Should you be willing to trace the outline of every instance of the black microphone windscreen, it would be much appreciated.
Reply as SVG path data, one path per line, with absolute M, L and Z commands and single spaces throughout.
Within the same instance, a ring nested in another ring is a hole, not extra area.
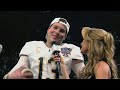
M 52 43 L 53 46 L 53 44 L 57 44 L 56 40 L 55 42 L 54 40 Z

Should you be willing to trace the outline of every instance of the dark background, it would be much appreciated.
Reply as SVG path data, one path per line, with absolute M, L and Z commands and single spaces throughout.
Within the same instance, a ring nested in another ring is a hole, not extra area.
M 74 45 L 80 46 L 81 40 L 82 42 L 81 34 L 81 30 L 83 26 L 93 27 L 102 28 L 110 32 L 114 35 L 116 48 L 115 57 L 116 62 L 118 66 L 119 71 L 120 69 L 120 65 L 119 67 L 120 61 L 120 35 L 119 37 L 120 31 L 120 11 L 0 11 L 0 44 L 4 45 L 3 46 L 3 49 L 0 55 L 0 78 L 4 78 L 3 77 L 7 72 L 13 68 L 13 67 L 17 62 L 19 58 L 19 53 L 24 44 L 28 41 L 37 40 L 45 40 L 44 36 L 45 38 L 46 31 L 48 27 L 52 20 L 56 17 L 63 17 L 67 19 L 71 26 L 70 29 L 70 31 L 66 40 L 66 42 L 76 44 Z

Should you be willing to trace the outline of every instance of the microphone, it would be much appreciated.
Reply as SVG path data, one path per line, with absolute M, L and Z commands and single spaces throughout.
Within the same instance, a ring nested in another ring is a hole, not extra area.
M 54 40 L 52 43 L 52 49 L 54 50 L 52 54 L 54 55 L 58 55 L 58 57 L 60 52 L 59 48 L 60 50 L 59 45 L 58 46 Z M 60 61 L 58 61 L 56 62 L 57 66 L 57 69 L 60 76 L 62 76 L 60 64 Z

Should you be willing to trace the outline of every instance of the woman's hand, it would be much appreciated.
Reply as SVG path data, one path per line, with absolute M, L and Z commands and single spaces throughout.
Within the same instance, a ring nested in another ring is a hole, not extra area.
M 61 70 L 63 75 L 63 79 L 70 79 L 67 71 L 67 68 L 63 59 L 60 55 L 52 55 L 53 60 L 56 62 L 58 62 L 59 60 L 61 68 L 63 70 Z

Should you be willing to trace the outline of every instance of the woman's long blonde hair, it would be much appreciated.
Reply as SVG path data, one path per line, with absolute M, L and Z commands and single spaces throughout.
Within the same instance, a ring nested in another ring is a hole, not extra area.
M 82 33 L 83 39 L 87 40 L 88 44 L 88 50 L 87 54 L 88 58 L 88 61 L 85 68 L 83 70 L 79 77 L 83 79 L 89 78 L 87 77 L 90 76 L 94 75 L 94 68 L 97 63 L 102 60 L 106 60 L 104 61 L 109 65 L 111 69 L 112 75 L 111 75 L 113 79 L 117 79 L 118 78 L 117 74 L 118 76 L 117 71 L 117 67 L 116 63 L 113 59 L 115 52 L 114 53 L 115 48 L 114 43 L 114 39 L 111 33 L 108 32 L 102 29 L 95 28 L 85 27 L 82 29 Z

